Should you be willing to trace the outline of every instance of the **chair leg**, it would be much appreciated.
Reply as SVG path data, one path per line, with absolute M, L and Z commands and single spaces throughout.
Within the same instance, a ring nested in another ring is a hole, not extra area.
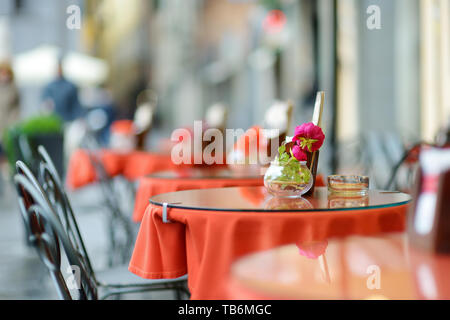
M 190 292 L 187 288 L 183 288 L 183 292 L 184 292 L 186 296 L 186 300 L 190 300 L 191 293 Z
M 175 290 L 176 299 L 178 300 L 182 300 L 184 299 L 189 300 L 190 298 L 190 293 L 188 289 L 186 284 L 184 284 L 182 285 L 177 287 Z
M 114 256 L 116 247 L 116 243 L 115 234 L 114 225 L 111 220 L 111 218 L 107 216 L 108 220 L 107 222 L 108 226 L 109 246 L 108 251 L 109 251 L 108 258 L 108 266 L 111 267 L 114 265 Z
M 175 300 L 182 300 L 182 292 L 180 288 L 178 288 L 174 290 L 175 298 Z

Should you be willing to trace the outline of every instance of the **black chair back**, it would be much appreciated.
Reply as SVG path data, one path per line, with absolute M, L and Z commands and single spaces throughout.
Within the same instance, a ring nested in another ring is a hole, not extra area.
M 83 258 L 83 255 L 77 250 L 65 231 L 61 221 L 39 183 L 28 167 L 22 162 L 18 160 L 17 165 L 18 174 L 14 175 L 14 182 L 17 190 L 19 206 L 25 227 L 28 243 L 35 248 L 41 260 L 47 268 L 56 287 L 59 297 L 66 300 L 77 299 L 97 299 L 97 285 L 92 273 L 86 270 L 86 263 Z M 70 275 L 67 280 L 64 278 L 61 266 L 61 259 L 63 255 L 66 257 L 72 271 L 76 271 L 74 275 Z
M 68 197 L 63 186 L 62 180 L 59 175 L 57 170 L 51 158 L 43 146 L 38 146 L 38 153 L 41 159 L 39 167 L 39 179 L 45 193 L 53 207 L 57 213 L 65 229 L 67 235 L 68 235 L 76 249 L 81 254 L 81 259 L 85 264 L 86 271 L 95 277 L 94 271 L 76 219 L 75 215 Z

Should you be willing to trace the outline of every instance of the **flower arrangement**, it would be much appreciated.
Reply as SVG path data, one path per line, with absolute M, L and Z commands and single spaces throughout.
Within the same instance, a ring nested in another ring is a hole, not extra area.
M 321 128 L 311 123 L 306 123 L 296 127 L 294 136 L 291 141 L 280 146 L 278 150 L 279 155 L 277 156 L 276 161 L 281 164 L 294 166 L 299 164 L 299 162 L 307 161 L 307 152 L 311 153 L 319 150 L 323 144 L 325 137 Z
M 304 194 L 312 187 L 313 183 L 310 170 L 306 165 L 308 157 L 308 153 L 313 153 L 318 151 L 323 144 L 325 137 L 321 128 L 311 123 L 306 123 L 296 127 L 294 136 L 290 142 L 283 143 L 278 150 L 278 154 L 273 163 L 266 173 L 265 178 L 265 184 L 271 193 L 280 196 L 293 197 Z
M 318 151 L 322 145 L 324 141 L 325 137 L 321 128 L 318 126 L 311 123 L 306 123 L 296 127 L 294 136 L 292 140 L 294 144 L 293 149 L 293 154 L 297 160 L 302 161 L 306 161 L 307 156 L 306 153 L 307 151 L 312 152 Z
M 297 184 L 304 184 L 309 182 L 310 178 L 310 172 L 306 170 L 302 170 L 301 166 L 302 162 L 306 161 L 306 155 L 300 152 L 294 153 L 294 148 L 284 144 L 279 147 L 278 151 L 279 155 L 275 159 L 274 163 L 282 168 L 281 175 L 278 176 L 276 180 L 280 182 L 284 182 L 287 184 L 282 184 L 281 188 L 287 188 L 288 183 Z

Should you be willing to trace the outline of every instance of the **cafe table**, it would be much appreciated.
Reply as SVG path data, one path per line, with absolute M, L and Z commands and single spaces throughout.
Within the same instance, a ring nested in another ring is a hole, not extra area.
M 210 166 L 212 167 L 194 168 L 185 168 L 174 170 L 168 170 L 156 172 L 145 176 L 139 179 L 136 195 L 133 216 L 133 221 L 138 222 L 142 220 L 146 209 L 149 204 L 149 199 L 153 196 L 159 194 L 183 190 L 228 187 L 251 186 L 262 186 L 264 182 L 262 173 L 260 169 L 255 167 L 255 170 L 231 170 L 225 166 Z
M 410 198 L 408 194 L 370 190 L 365 197 L 344 198 L 328 194 L 326 187 L 316 187 L 313 195 L 304 198 L 290 199 L 275 198 L 269 195 L 264 187 L 233 187 L 196 190 L 188 190 L 162 194 L 152 197 L 142 220 L 129 267 L 131 272 L 141 277 L 150 279 L 173 278 L 188 274 L 188 283 L 192 299 L 227 299 L 226 281 L 230 266 L 236 259 L 246 254 L 300 241 L 319 241 L 329 238 L 356 234 L 363 235 L 371 235 L 386 232 L 399 232 L 405 229 L 405 218 Z
M 232 265 L 227 285 L 229 299 L 371 299 L 394 299 L 398 300 L 421 299 L 450 299 L 450 278 L 447 273 L 450 268 L 450 255 L 440 255 L 424 251 L 409 244 L 406 233 L 383 234 L 375 237 L 354 236 L 338 239 L 300 242 L 248 255 L 239 259 Z

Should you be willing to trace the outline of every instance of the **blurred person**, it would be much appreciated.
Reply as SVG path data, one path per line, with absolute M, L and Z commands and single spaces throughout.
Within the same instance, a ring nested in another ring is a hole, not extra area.
M 19 120 L 19 96 L 17 88 L 14 82 L 14 75 L 11 67 L 9 63 L 1 63 L 0 66 L 0 138 L 2 135 L 6 128 L 15 122 Z M 2 147 L 0 142 L 0 155 L 2 152 Z
M 436 143 L 437 146 L 442 147 L 450 147 L 450 118 L 446 125 L 441 128 L 438 132 L 435 139 Z
M 0 132 L 3 132 L 6 127 L 12 123 L 18 120 L 19 116 L 19 96 L 17 88 L 14 82 L 14 76 L 13 72 L 9 63 L 0 63 L 0 115 Z
M 63 72 L 62 61 L 61 58 L 58 62 L 57 73 L 57 78 L 48 84 L 44 89 L 42 97 L 45 107 L 58 115 L 65 122 L 71 122 L 83 116 L 84 114 L 83 109 L 79 101 L 78 94 L 78 87 L 73 83 L 66 79 Z
M 19 120 L 19 94 L 14 82 L 14 75 L 11 67 L 9 63 L 5 62 L 0 64 L 0 154 L 1 158 L 0 179 L 0 196 L 3 192 L 3 176 L 7 176 L 1 171 L 6 171 L 7 167 L 5 164 L 3 155 L 4 153 L 2 143 L 2 138 L 6 128 L 15 122 Z
M 107 84 L 104 83 L 96 87 L 83 90 L 81 96 L 82 104 L 87 108 L 85 117 L 88 127 L 94 132 L 99 143 L 103 146 L 107 146 L 109 143 L 110 127 L 116 117 L 116 111 L 117 107 L 112 93 Z

